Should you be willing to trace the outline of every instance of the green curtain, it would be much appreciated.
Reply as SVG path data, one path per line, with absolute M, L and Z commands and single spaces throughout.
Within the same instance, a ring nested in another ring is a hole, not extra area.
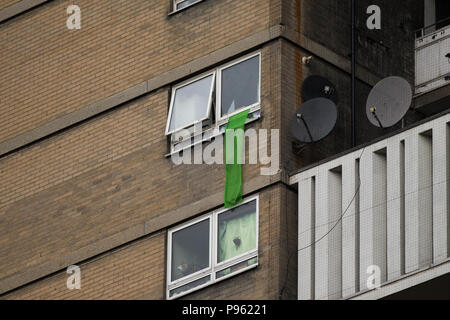
M 244 140 L 243 134 L 241 135 L 235 136 L 233 141 L 234 159 L 230 159 L 233 161 L 227 161 L 227 142 L 230 138 L 229 134 L 232 134 L 233 130 L 240 130 L 243 132 L 245 123 L 249 111 L 248 109 L 240 113 L 229 118 L 229 120 L 226 126 L 225 135 L 225 157 L 226 161 L 225 165 L 226 169 L 225 176 L 225 183 L 224 202 L 226 208 L 230 208 L 242 202 L 242 165 L 236 160 L 243 156 L 242 151 Z
M 256 248 L 256 211 L 242 214 L 238 216 L 228 220 L 225 219 L 219 222 L 218 239 L 218 262 L 224 261 L 249 251 Z

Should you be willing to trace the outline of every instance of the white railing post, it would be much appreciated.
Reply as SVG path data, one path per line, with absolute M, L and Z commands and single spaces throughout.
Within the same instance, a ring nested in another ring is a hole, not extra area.
M 342 287 L 341 272 L 341 251 L 342 247 L 341 232 L 341 225 L 340 223 L 332 230 L 340 216 L 341 210 L 341 195 L 340 186 L 341 180 L 335 172 L 322 168 L 319 172 L 316 178 L 316 212 L 315 227 L 316 231 L 315 236 L 315 291 L 316 299 L 336 299 L 341 297 Z
M 329 229 L 328 222 L 328 203 L 327 199 L 328 195 L 328 191 L 327 170 L 319 169 L 318 175 L 316 177 L 316 196 L 315 235 L 315 241 L 317 241 L 315 245 L 315 299 L 328 299 L 328 239 L 325 235 Z
M 413 134 L 409 135 L 405 140 L 405 272 L 407 273 L 426 266 L 431 263 L 432 251 L 432 182 L 431 145 L 429 138 L 415 130 Z
M 448 188 L 449 170 L 449 135 L 448 126 L 446 122 L 441 122 L 433 128 L 433 262 L 438 263 L 446 259 L 449 255 L 448 249 L 449 241 L 449 236 L 448 232 L 449 224 L 449 210 L 448 206 L 449 192 Z
M 403 151 L 401 142 L 397 139 L 392 139 L 388 142 L 387 149 L 387 280 L 395 279 L 401 276 L 402 272 L 403 249 L 402 237 L 403 233 L 402 228 L 402 216 L 404 213 L 404 206 L 402 191 L 403 193 L 404 184 Z
M 357 269 L 357 259 L 359 259 L 359 252 L 356 252 L 357 248 L 357 239 L 359 236 L 359 226 L 356 225 L 357 219 L 357 206 L 359 199 L 359 193 L 356 194 L 359 184 L 357 168 L 357 163 L 353 157 L 348 157 L 343 161 L 342 172 L 342 183 L 343 187 L 342 196 L 342 214 L 345 214 L 342 219 L 342 296 L 345 297 L 356 293 L 359 286 L 357 275 L 359 271 Z
M 314 299 L 314 258 L 313 253 L 314 243 L 314 220 L 315 202 L 314 198 L 315 192 L 314 178 L 308 178 L 298 182 L 298 267 L 298 300 L 309 300 Z

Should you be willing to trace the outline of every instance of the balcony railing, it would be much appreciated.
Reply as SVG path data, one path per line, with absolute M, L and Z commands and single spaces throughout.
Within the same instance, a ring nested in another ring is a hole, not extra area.
M 415 94 L 422 94 L 450 83 L 450 18 L 439 22 L 431 26 L 424 28 L 417 32 L 415 44 Z
M 291 184 L 298 184 L 298 299 L 334 299 L 354 297 L 371 290 L 378 280 L 382 288 L 393 282 L 398 286 L 398 280 L 413 286 L 411 275 L 424 270 L 435 270 L 436 265 L 445 263 L 449 273 L 450 234 L 449 214 L 450 142 L 450 112 L 392 136 L 304 170 L 291 177 Z

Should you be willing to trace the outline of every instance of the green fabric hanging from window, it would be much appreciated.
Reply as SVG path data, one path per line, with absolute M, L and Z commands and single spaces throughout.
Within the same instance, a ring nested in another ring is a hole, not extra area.
M 226 169 L 225 176 L 225 193 L 224 202 L 226 208 L 230 208 L 242 202 L 242 166 L 244 154 L 243 153 L 244 133 L 244 126 L 249 110 L 248 109 L 240 113 L 229 118 L 225 132 L 225 165 Z M 228 152 L 227 147 L 228 143 L 232 143 L 231 147 L 234 151 L 231 153 Z

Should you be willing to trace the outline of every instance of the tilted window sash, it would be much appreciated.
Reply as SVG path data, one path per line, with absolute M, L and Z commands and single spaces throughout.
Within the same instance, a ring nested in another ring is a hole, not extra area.
M 174 11 L 180 10 L 185 8 L 198 2 L 202 0 L 174 0 Z
M 210 72 L 181 84 L 173 88 L 166 128 L 166 135 L 185 129 L 210 118 L 215 79 L 215 72 Z

